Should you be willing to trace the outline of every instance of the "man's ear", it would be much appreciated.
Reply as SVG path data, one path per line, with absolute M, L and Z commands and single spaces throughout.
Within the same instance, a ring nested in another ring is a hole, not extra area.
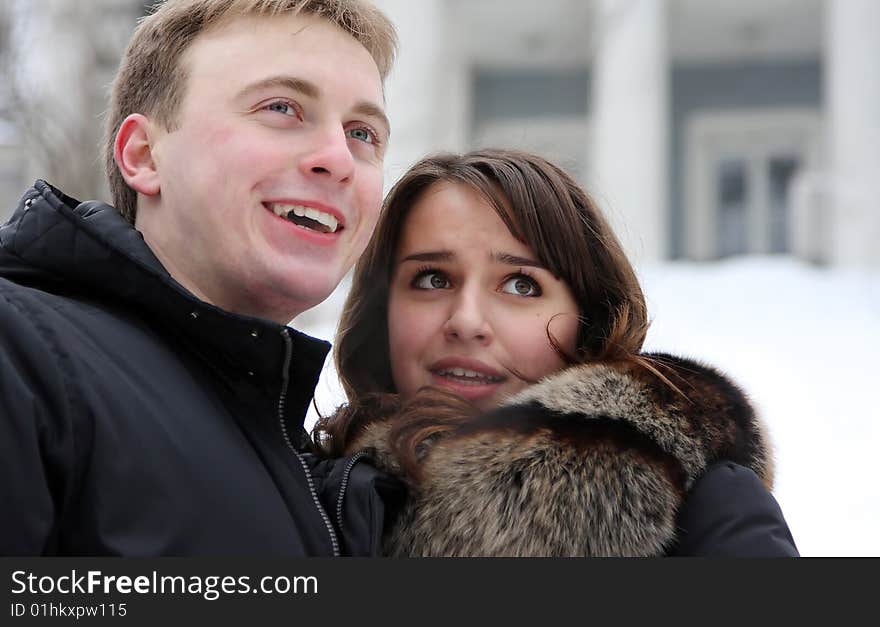
M 133 189 L 142 194 L 150 196 L 158 194 L 160 190 L 160 182 L 158 172 L 153 159 L 151 141 L 153 137 L 155 127 L 147 117 L 141 114 L 130 114 L 123 121 L 116 136 L 114 148 L 114 154 L 115 160 L 126 183 Z

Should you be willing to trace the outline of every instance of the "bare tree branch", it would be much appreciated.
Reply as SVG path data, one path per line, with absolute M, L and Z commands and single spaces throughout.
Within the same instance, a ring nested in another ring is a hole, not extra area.
M 6 88 L 0 94 L 0 111 L 18 130 L 23 152 L 37 173 L 76 198 L 106 198 L 106 183 L 99 155 L 108 79 L 119 57 L 119 37 L 108 36 L 107 29 L 120 28 L 120 21 L 112 18 L 121 14 L 131 19 L 122 21 L 122 28 L 135 25 L 136 5 L 126 0 L 114 2 L 76 2 L 49 0 L 25 5 L 26 11 L 16 13 L 15 0 L 0 0 L 0 80 Z M 34 42 L 24 42 L 16 38 L 16 29 L 39 34 Z

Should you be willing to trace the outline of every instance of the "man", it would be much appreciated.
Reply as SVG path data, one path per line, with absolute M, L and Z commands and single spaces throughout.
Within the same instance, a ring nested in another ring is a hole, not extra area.
M 96 202 L 79 203 L 42 181 L 26 192 L 11 220 L 0 229 L 0 486 L 0 554 L 175 555 L 254 554 L 288 556 L 350 553 L 318 497 L 326 479 L 303 452 L 303 418 L 329 346 L 286 327 L 286 323 L 330 294 L 361 253 L 373 229 L 381 200 L 383 155 L 390 131 L 383 110 L 383 81 L 390 68 L 396 43 L 393 25 L 365 0 L 166 0 L 134 33 L 114 84 L 108 122 L 106 166 L 115 208 Z

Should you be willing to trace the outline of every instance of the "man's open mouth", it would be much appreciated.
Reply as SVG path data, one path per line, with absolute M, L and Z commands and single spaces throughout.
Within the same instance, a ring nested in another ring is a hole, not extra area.
M 272 203 L 269 208 L 278 216 L 286 219 L 304 228 L 322 233 L 334 233 L 342 228 L 336 218 L 330 214 L 311 207 L 290 204 Z

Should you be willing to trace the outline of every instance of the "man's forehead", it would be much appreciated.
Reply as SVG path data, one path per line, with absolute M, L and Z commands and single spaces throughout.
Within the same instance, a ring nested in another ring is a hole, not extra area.
M 271 14 L 247 14 L 233 13 L 220 19 L 196 35 L 189 43 L 183 53 L 183 58 L 192 56 L 194 48 L 212 47 L 212 54 L 221 54 L 233 39 L 251 39 L 257 43 L 271 41 L 272 44 L 294 42 L 298 40 L 319 38 L 323 39 L 340 37 L 350 43 L 351 47 L 338 45 L 338 41 L 328 47 L 328 51 L 338 54 L 342 49 L 349 49 L 369 59 L 376 72 L 380 86 L 382 81 L 378 66 L 370 51 L 352 34 L 330 20 L 319 15 L 288 12 Z M 307 41 L 302 43 L 314 51 L 314 41 Z
M 248 93 L 271 88 L 289 89 L 310 98 L 319 99 L 332 90 L 331 81 L 340 82 L 349 93 L 354 90 L 353 103 L 349 106 L 352 112 L 369 116 L 390 131 L 384 107 L 384 87 L 375 61 L 367 49 L 349 33 L 322 17 L 289 13 L 270 15 L 235 15 L 222 20 L 197 36 L 184 52 L 181 61 L 189 88 L 197 81 L 216 93 L 225 91 L 237 100 Z M 312 40 L 300 38 L 307 33 L 312 38 L 325 36 L 334 39 L 323 50 Z M 306 47 L 302 50 L 290 49 L 288 45 Z M 357 85 L 363 86 L 359 94 Z
M 237 58 L 246 58 L 249 52 L 261 58 L 250 67 L 254 80 L 261 80 L 260 74 L 289 74 L 299 76 L 320 86 L 319 76 L 308 76 L 301 68 L 303 64 L 290 61 L 303 61 L 307 64 L 319 66 L 322 59 L 328 59 L 339 64 L 332 67 L 334 76 L 356 68 L 365 69 L 364 76 L 369 73 L 369 83 L 375 81 L 377 96 L 384 100 L 383 84 L 376 61 L 364 45 L 340 27 L 321 17 L 295 14 L 279 14 L 271 16 L 255 15 L 237 15 L 224 19 L 196 36 L 183 52 L 181 60 L 190 71 L 198 56 L 199 71 L 207 70 L 222 74 L 225 70 L 224 63 L 234 63 Z M 324 46 L 313 40 L 317 39 L 333 39 Z M 286 46 L 295 46 L 301 48 L 292 52 Z

